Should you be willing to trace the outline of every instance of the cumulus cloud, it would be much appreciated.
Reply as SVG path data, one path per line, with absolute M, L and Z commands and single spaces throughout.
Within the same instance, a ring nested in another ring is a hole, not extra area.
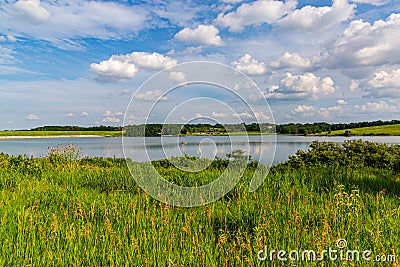
M 348 103 L 348 102 L 342 99 L 338 99 L 340 100 L 337 100 L 337 104 L 340 105 L 347 105 Z
M 354 107 L 356 111 L 363 112 L 369 112 L 373 111 L 378 112 L 392 112 L 397 110 L 396 106 L 392 105 L 389 105 L 387 102 L 383 101 L 380 101 L 376 102 L 369 102 L 365 104 L 359 105 L 355 105 Z
M 282 27 L 292 30 L 300 30 L 308 32 L 324 31 L 340 23 L 349 19 L 354 14 L 355 4 L 349 4 L 347 0 L 333 0 L 332 6 L 328 6 L 318 7 L 308 5 L 303 7 L 299 9 L 294 10 L 285 17 L 280 20 L 277 24 Z
M 134 77 L 138 71 L 138 68 L 133 64 L 126 61 L 122 61 L 114 59 L 115 58 L 111 58 L 105 61 L 101 61 L 99 64 L 93 63 L 89 66 L 94 72 L 94 73 L 104 80 L 113 80 L 130 79 Z
M 276 61 L 270 62 L 270 66 L 277 69 L 283 69 L 291 71 L 302 71 L 307 70 L 312 68 L 312 63 L 310 59 L 301 57 L 298 53 L 292 53 L 286 52 Z
M 66 117 L 75 117 L 75 114 L 73 113 L 69 113 L 64 116 Z
M 183 83 L 186 82 L 186 74 L 182 72 L 170 72 L 168 76 L 169 79 L 173 81 L 175 81 L 179 83 Z
M 242 113 L 235 113 L 231 114 L 235 117 L 242 118 L 251 118 L 254 116 L 250 114 L 250 113 L 246 111 Z
M 129 54 L 123 55 L 115 55 L 111 56 L 108 60 L 103 61 L 98 64 L 93 62 L 89 67 L 102 79 L 109 80 L 113 80 L 130 79 L 134 77 L 138 71 L 138 66 L 143 67 L 149 69 L 158 70 L 173 66 L 177 64 L 177 60 L 171 58 L 158 53 L 138 52 L 134 52 Z
M 30 120 L 37 120 L 40 118 L 36 115 L 34 114 L 30 114 L 26 116 L 25 119 Z
M 330 57 L 332 60 L 332 65 L 336 67 L 343 67 L 347 68 L 365 66 L 376 66 L 380 65 L 400 63 L 400 47 L 397 42 L 400 38 L 400 14 L 392 14 L 385 20 L 379 20 L 374 22 L 373 24 L 359 20 L 352 21 L 346 28 L 330 49 Z
M 85 117 L 89 116 L 89 113 L 87 112 L 82 112 L 80 116 L 83 117 Z
M 354 91 L 358 89 L 359 87 L 359 82 L 355 80 L 352 80 L 349 88 L 351 90 L 349 91 Z
M 142 67 L 155 70 L 161 70 L 168 67 L 171 67 L 177 64 L 177 60 L 171 58 L 155 52 L 154 53 L 142 52 L 132 52 L 132 53 L 125 55 L 115 55 L 110 58 L 113 59 L 125 62 L 133 63 L 141 67 Z
M 7 41 L 12 42 L 16 42 L 17 40 L 14 36 L 10 35 L 6 35 L 8 36 L 0 36 L 0 42 L 5 42 Z
M 271 119 L 271 117 L 270 116 L 263 113 L 264 112 L 259 112 L 255 111 L 254 114 L 255 118 L 259 121 L 267 121 Z
M 305 105 L 300 105 L 296 107 L 293 111 L 297 113 L 306 113 L 313 112 L 316 108 L 315 106 Z
M 212 111 L 212 117 L 217 118 L 225 118 L 227 115 L 224 113 L 218 113 L 214 111 L 213 113 Z
M 38 0 L 19 0 L 14 4 L 17 9 L 21 12 L 21 15 L 26 16 L 31 22 L 38 23 L 46 21 L 50 18 L 51 14 L 47 9 L 42 6 L 41 7 L 41 2 Z
M 248 54 L 245 54 L 243 57 L 238 60 L 231 63 L 232 66 L 236 69 L 246 74 L 251 75 L 261 75 L 266 73 L 266 70 L 265 63 L 261 62 L 258 61 Z
M 114 116 L 113 112 L 109 111 L 104 111 L 106 112 L 102 115 L 106 117 L 109 116 L 107 117 Z
M 232 116 L 235 117 L 243 119 L 256 119 L 259 121 L 266 121 L 270 120 L 270 116 L 269 116 L 265 114 L 261 111 L 255 111 L 251 113 L 250 113 L 247 111 L 240 113 L 233 113 Z
M 107 123 L 119 123 L 120 121 L 120 119 L 115 117 L 104 117 L 102 120 L 102 122 Z
M 375 77 L 371 80 L 367 84 L 373 88 L 400 88 L 400 69 L 395 69 L 390 72 L 382 71 L 375 73 Z
M 167 100 L 167 97 L 163 96 L 163 91 L 161 90 L 156 90 L 152 91 L 147 91 L 143 93 L 139 93 L 134 96 L 134 98 L 138 100 L 149 101 L 157 101 L 159 98 L 161 102 Z
M 13 49 L 9 48 L 7 48 L 0 46 L 0 65 L 7 65 L 15 63 L 16 60 L 13 54 L 15 54 L 15 52 Z
M 285 77 L 280 81 L 280 85 L 274 85 L 270 87 L 269 91 L 266 96 L 267 97 L 282 99 L 305 99 L 309 98 L 316 99 L 321 95 L 328 95 L 334 93 L 335 89 L 334 86 L 334 82 L 331 77 L 327 77 L 321 78 L 312 73 L 306 73 L 303 75 L 294 75 L 291 73 L 286 73 Z
M 215 21 L 219 25 L 223 27 L 229 28 L 229 31 L 234 32 L 241 32 L 246 26 L 255 25 L 260 25 L 264 23 L 268 23 L 270 24 L 274 23 L 285 15 L 290 11 L 296 7 L 298 1 L 292 0 L 287 0 L 286 2 L 270 0 L 259 0 L 249 3 L 245 3 L 239 6 L 236 11 L 231 12 L 226 14 L 220 13 Z
M 366 86 L 367 86 L 366 90 L 370 92 L 369 96 L 379 97 L 383 97 L 400 98 L 400 91 L 399 93 L 400 86 L 400 69 L 396 69 L 391 71 L 382 71 L 376 72 L 374 78 L 368 81 Z
M 198 27 L 194 29 L 186 28 L 180 31 L 175 35 L 175 39 L 186 42 L 191 43 L 196 43 L 208 45 L 222 46 L 224 43 L 222 39 L 219 35 L 219 31 L 215 26 L 211 25 L 199 25 Z

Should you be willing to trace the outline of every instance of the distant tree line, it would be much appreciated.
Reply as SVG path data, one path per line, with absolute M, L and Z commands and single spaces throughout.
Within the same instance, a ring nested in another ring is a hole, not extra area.
M 338 130 L 343 130 L 364 127 L 378 126 L 387 125 L 400 124 L 400 120 L 395 120 L 387 121 L 377 120 L 379 121 L 364 122 L 348 123 L 344 123 L 330 124 L 325 122 L 311 123 L 302 124 L 298 123 L 293 123 L 277 125 L 275 126 L 276 130 L 276 133 L 283 134 L 297 134 L 302 135 L 313 134 Z
M 377 120 L 379 121 L 347 123 L 340 123 L 332 124 L 324 122 L 308 123 L 303 124 L 299 123 L 277 124 L 278 125 L 266 124 L 260 124 L 254 123 L 248 124 L 244 123 L 240 124 L 217 124 L 213 125 L 209 124 L 167 124 L 165 125 L 161 124 L 131 125 L 123 127 L 127 136 L 151 136 L 187 134 L 223 134 L 229 132 L 242 132 L 244 129 L 248 132 L 275 132 L 279 134 L 305 135 L 338 130 L 344 130 L 356 128 L 365 127 L 388 125 L 400 124 L 400 120 L 395 120 L 387 121 Z M 72 126 L 44 126 L 30 129 L 34 131 L 122 131 L 122 126 L 94 126 L 90 127 Z
M 191 134 L 223 134 L 229 132 L 241 132 L 245 131 L 250 132 L 260 132 L 260 125 L 256 123 L 248 124 L 243 123 L 241 124 L 224 124 L 226 125 L 218 124 L 213 125 L 209 124 L 187 124 L 183 125 L 179 124 L 149 124 L 133 125 L 125 126 L 124 128 L 126 136 L 146 136 L 148 137 L 164 135 L 176 135 L 180 134 L 184 135 Z M 273 125 L 269 124 L 261 124 L 261 128 L 265 133 L 265 131 L 274 132 Z
M 122 131 L 122 127 L 118 126 L 104 126 L 100 125 L 102 126 L 83 127 L 79 126 L 44 126 L 31 129 L 33 131 Z

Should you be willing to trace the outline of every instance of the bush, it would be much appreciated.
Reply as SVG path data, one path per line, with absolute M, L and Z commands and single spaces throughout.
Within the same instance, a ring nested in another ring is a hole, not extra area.
M 400 145 L 393 145 L 381 144 L 367 141 L 357 140 L 347 140 L 342 144 L 338 144 L 331 142 L 323 142 L 315 141 L 310 145 L 310 149 L 307 151 L 298 151 L 295 156 L 291 156 L 287 162 L 283 163 L 283 165 L 288 165 L 296 168 L 299 167 L 311 166 L 334 165 L 338 165 L 356 167 L 373 167 L 383 169 L 389 169 L 395 171 L 400 171 Z

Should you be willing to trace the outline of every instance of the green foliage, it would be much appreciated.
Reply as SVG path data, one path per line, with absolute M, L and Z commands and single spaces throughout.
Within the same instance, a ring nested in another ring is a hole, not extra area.
M 228 124 L 224 125 L 218 124 L 213 125 L 207 124 L 188 124 L 184 125 L 176 124 L 149 124 L 133 125 L 125 126 L 124 128 L 126 136 L 135 137 L 142 136 L 151 137 L 163 135 L 179 135 L 177 134 L 188 135 L 206 134 L 215 135 L 226 135 L 227 132 L 232 133 L 236 132 L 239 133 L 251 132 L 252 133 L 270 133 L 274 131 L 274 126 L 266 123 L 260 125 L 256 123 L 248 124 L 242 123 L 244 124 Z
M 190 208 L 178 208 L 156 201 L 137 186 L 130 174 L 123 159 L 101 158 L 79 158 L 73 147 L 61 147 L 52 150 L 47 157 L 38 159 L 0 154 L 0 266 L 6 266 L 335 266 L 390 266 L 391 262 L 345 262 L 339 261 L 305 262 L 260 262 L 257 258 L 257 252 L 266 246 L 270 250 L 312 249 L 318 251 L 331 247 L 335 249 L 335 242 L 340 238 L 346 239 L 350 249 L 371 250 L 373 254 L 400 255 L 400 215 L 399 208 L 400 186 L 398 172 L 391 168 L 391 154 L 396 155 L 399 148 L 357 141 L 339 145 L 328 143 L 314 143 L 309 151 L 291 159 L 288 163 L 273 167 L 262 185 L 256 192 L 251 193 L 247 190 L 256 165 L 250 164 L 239 184 L 222 199 L 205 206 Z M 217 159 L 206 170 L 198 174 L 179 171 L 167 160 L 153 161 L 153 166 L 171 182 L 191 186 L 207 183 L 219 176 L 230 161 Z M 36 164 L 40 166 L 40 173 L 25 171 Z M 65 168 L 65 162 L 73 162 L 73 168 Z
M 382 135 L 388 134 L 387 131 L 391 127 L 382 127 L 385 126 L 393 126 L 396 128 L 400 124 L 400 120 L 385 121 L 377 120 L 379 121 L 364 122 L 346 123 L 330 124 L 325 122 L 307 123 L 306 124 L 294 123 L 276 125 L 276 132 L 280 134 L 292 134 L 305 135 L 323 133 L 327 135 L 345 135 L 345 130 L 366 127 L 362 130 L 368 131 L 365 134 L 369 135 L 370 131 L 377 134 Z M 352 134 L 358 134 L 357 131 L 351 130 Z M 400 130 L 397 129 L 396 134 L 398 135 L 400 134 Z M 367 129 L 377 127 L 377 132 L 373 129 Z
M 320 166 L 328 165 L 335 166 L 348 166 L 353 168 L 364 167 L 371 167 L 396 171 L 400 171 L 400 145 L 390 145 L 358 140 L 346 140 L 343 144 L 339 144 L 331 142 L 324 142 L 314 141 L 310 146 L 310 151 L 298 151 L 295 156 L 291 156 L 289 160 L 283 165 L 289 165 L 295 167 Z

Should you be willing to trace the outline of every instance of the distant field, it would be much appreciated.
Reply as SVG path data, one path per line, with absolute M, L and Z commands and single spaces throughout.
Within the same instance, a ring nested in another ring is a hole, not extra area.
M 349 129 L 352 135 L 383 135 L 400 136 L 400 124 L 396 124 L 392 125 L 387 125 L 379 126 L 365 127 L 359 128 Z M 327 133 L 329 132 L 323 132 L 317 135 L 344 135 L 345 131 L 346 130 L 335 130 L 337 131 L 333 131 L 329 134 Z
M 112 136 L 114 137 L 123 135 L 122 134 L 122 132 L 118 131 L 0 131 L 0 136 L 55 136 L 84 135 L 91 135 L 108 136 Z

